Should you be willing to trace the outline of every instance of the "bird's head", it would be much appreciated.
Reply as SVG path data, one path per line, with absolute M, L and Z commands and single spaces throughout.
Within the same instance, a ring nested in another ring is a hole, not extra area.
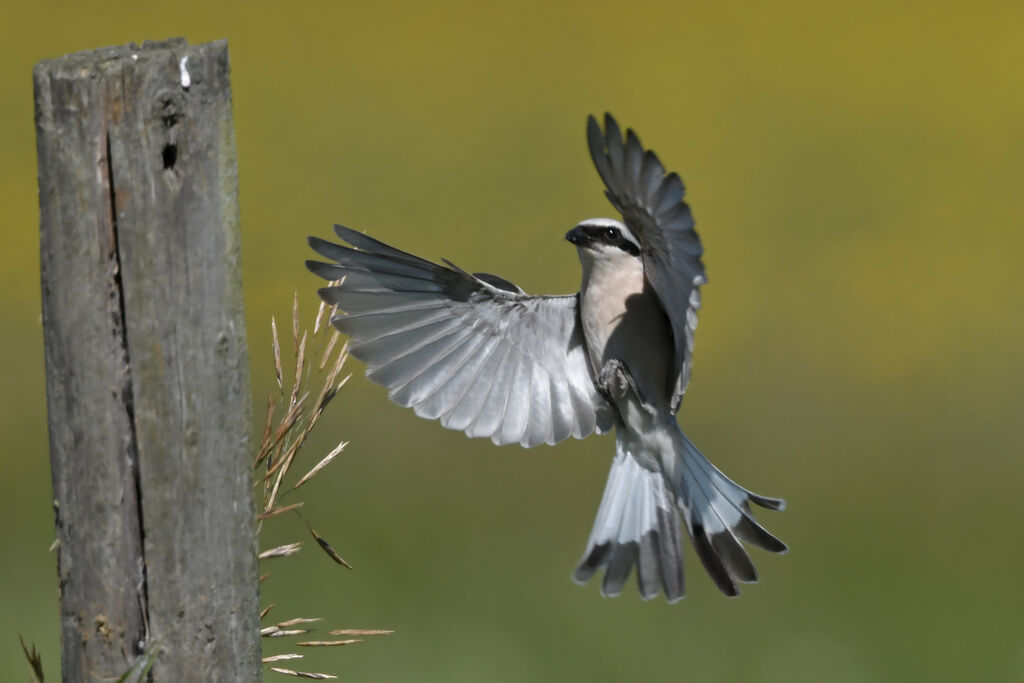
M 619 221 L 609 218 L 591 218 L 581 222 L 566 234 L 565 239 L 576 246 L 581 258 L 597 259 L 608 258 L 619 259 L 625 257 L 639 258 L 640 252 L 640 244 L 626 225 Z

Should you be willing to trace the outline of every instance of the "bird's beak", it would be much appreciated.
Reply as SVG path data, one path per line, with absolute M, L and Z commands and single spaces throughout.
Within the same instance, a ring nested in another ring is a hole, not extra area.
M 567 232 L 564 239 L 577 246 L 581 246 L 587 242 L 585 232 L 578 226 Z

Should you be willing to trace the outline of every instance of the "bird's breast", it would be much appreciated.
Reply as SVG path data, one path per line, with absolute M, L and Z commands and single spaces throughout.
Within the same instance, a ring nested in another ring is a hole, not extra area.
M 581 321 L 591 363 L 596 374 L 611 360 L 618 360 L 623 362 L 642 395 L 641 399 L 646 403 L 660 404 L 667 401 L 670 394 L 668 378 L 672 355 L 671 331 L 660 303 L 653 291 L 646 283 L 641 262 L 637 259 L 631 259 L 626 263 L 620 263 L 611 268 L 594 263 L 581 291 Z

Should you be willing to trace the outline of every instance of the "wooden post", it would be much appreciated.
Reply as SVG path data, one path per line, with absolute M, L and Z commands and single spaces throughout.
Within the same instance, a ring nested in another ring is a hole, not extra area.
M 177 39 L 78 53 L 38 64 L 34 71 L 41 220 L 42 303 L 62 625 L 62 664 L 64 681 L 137 678 L 151 653 L 157 653 L 151 674 L 159 681 L 255 681 L 261 677 L 257 561 L 251 479 L 251 404 L 241 284 L 236 155 L 232 121 L 227 44 L 223 41 L 195 46 Z

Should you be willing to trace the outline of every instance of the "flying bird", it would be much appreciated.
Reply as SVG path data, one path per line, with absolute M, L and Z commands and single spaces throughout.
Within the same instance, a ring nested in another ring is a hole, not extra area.
M 623 219 L 594 218 L 581 221 L 564 236 L 578 251 L 583 280 L 578 294 L 534 297 L 506 279 L 488 273 L 468 273 L 445 259 L 440 265 L 402 251 L 347 227 L 334 226 L 347 247 L 310 236 L 309 246 L 331 262 L 307 261 L 308 269 L 333 283 L 319 290 L 322 300 L 339 308 L 331 323 L 351 340 L 350 353 L 367 364 L 367 377 L 387 388 L 390 400 L 471 437 L 489 437 L 496 445 L 513 444 L 529 447 L 615 430 L 617 447 L 593 529 L 573 578 L 582 584 L 604 569 L 601 593 L 617 597 L 635 566 L 640 595 L 647 600 L 662 592 L 670 603 L 684 597 L 684 580 L 680 518 L 705 569 L 724 595 L 738 596 L 738 582 L 756 582 L 759 576 L 741 541 L 779 554 L 788 548 L 753 518 L 750 502 L 771 510 L 783 510 L 784 500 L 757 495 L 735 483 L 706 459 L 680 428 L 676 416 L 689 381 L 701 287 L 706 281 L 702 250 L 680 176 L 666 171 L 655 154 L 644 148 L 631 128 L 623 137 L 614 117 L 606 113 L 603 130 L 593 115 L 588 118 L 587 137 L 590 154 L 610 201 Z

